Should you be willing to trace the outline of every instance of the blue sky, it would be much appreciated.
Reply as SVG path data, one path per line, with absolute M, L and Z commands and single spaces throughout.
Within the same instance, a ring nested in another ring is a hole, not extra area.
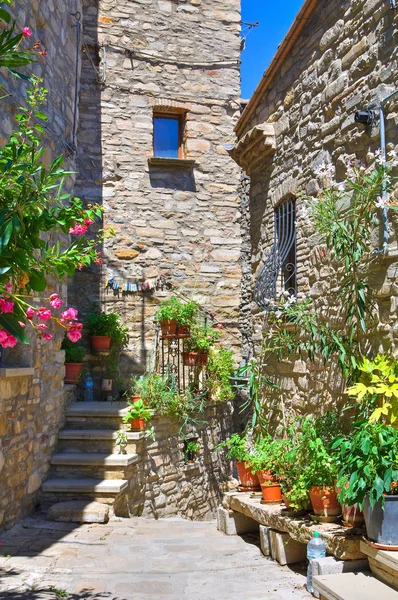
M 279 44 L 287 32 L 304 0 L 280 0 L 276 2 L 271 0 L 242 0 L 242 20 L 249 22 L 259 21 L 259 26 L 255 28 L 247 35 L 246 48 L 242 53 L 242 98 L 250 98 L 276 51 Z

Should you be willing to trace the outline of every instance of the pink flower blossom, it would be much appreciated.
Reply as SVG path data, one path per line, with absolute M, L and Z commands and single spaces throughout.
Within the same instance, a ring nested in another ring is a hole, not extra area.
M 97 253 L 97 257 L 95 261 L 95 264 L 100 265 L 104 264 L 103 263 L 103 260 L 101 254 L 102 253 L 98 251 Z
M 14 309 L 14 302 L 12 302 L 8 301 L 3 298 L 0 298 L 0 313 L 13 313 Z
M 26 315 L 29 320 L 33 319 L 35 312 L 33 308 L 29 307 L 26 312 Z
M 43 324 L 38 324 L 37 326 L 40 330 L 44 330 L 47 329 L 47 325 Z
M 2 347 L 5 348 L 9 347 L 10 348 L 14 348 L 17 343 L 17 338 L 11 335 L 8 335 L 7 339 L 2 343 Z
M 74 321 L 77 320 L 78 311 L 74 308 L 72 307 L 68 309 L 61 314 L 61 322 L 64 322 L 70 320 Z
M 50 297 L 50 304 L 53 308 L 58 309 L 62 306 L 62 301 L 59 297 L 58 294 L 52 294 Z
M 23 28 L 22 33 L 23 37 L 28 37 L 32 36 L 32 33 L 29 27 L 27 27 L 27 26 Z
M 75 221 L 74 226 L 73 228 L 70 228 L 69 232 L 70 234 L 79 235 L 85 234 L 87 230 L 87 225 L 83 224 L 81 224 Z
M 92 225 L 95 222 L 89 218 L 85 218 L 84 221 L 85 225 L 88 226 Z
M 12 283 L 10 282 L 8 282 L 4 287 L 7 292 L 10 293 L 11 293 L 12 289 Z
M 18 321 L 18 325 L 19 323 L 20 327 L 25 328 L 26 326 L 26 324 L 24 322 L 20 321 Z
M 73 342 L 77 342 L 82 336 L 80 332 L 75 328 L 68 330 L 67 334 L 68 339 Z
M 219 329 L 223 329 L 225 327 L 220 323 L 218 323 L 214 326 Z
M 3 344 L 8 337 L 8 333 L 3 329 L 0 329 L 0 345 L 4 345 Z
M 52 315 L 50 310 L 45 308 L 46 307 L 40 307 L 37 312 L 37 316 L 39 320 L 43 321 L 47 321 L 50 320 Z
M 49 340 L 53 338 L 53 336 L 49 333 L 44 333 L 42 337 L 44 338 L 42 339 Z

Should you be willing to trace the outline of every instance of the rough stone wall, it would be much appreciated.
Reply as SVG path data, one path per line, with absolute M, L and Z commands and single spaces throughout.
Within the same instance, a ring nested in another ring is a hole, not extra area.
M 60 331 L 50 330 L 54 337 L 50 342 L 37 340 L 32 336 L 30 346 L 17 345 L 15 349 L 3 351 L 3 362 L 5 366 L 34 368 L 34 375 L 5 377 L 0 375 L 0 527 L 9 527 L 25 514 L 35 508 L 40 485 L 48 470 L 50 456 L 54 449 L 62 422 L 64 405 L 71 400 L 63 388 L 64 366 L 64 352 L 59 350 L 62 338 Z M 47 149 L 44 161 L 49 162 L 61 153 L 65 153 L 65 169 L 75 171 L 74 157 L 70 155 L 73 139 L 74 86 L 76 47 L 76 20 L 69 14 L 79 9 L 79 2 L 68 0 L 64 2 L 46 2 L 17 0 L 12 6 L 17 23 L 16 30 L 29 25 L 33 35 L 22 42 L 25 47 L 32 46 L 38 39 L 48 54 L 44 57 L 39 57 L 36 65 L 25 67 L 25 71 L 44 78 L 44 86 L 49 90 L 48 101 L 43 108 L 49 119 L 48 129 L 44 139 Z M 0 81 L 12 95 L 1 100 L 0 123 L 0 144 L 11 133 L 15 125 L 13 119 L 17 109 L 24 102 L 26 83 L 1 71 Z M 66 300 L 66 285 L 56 290 Z
M 83 60 L 80 100 L 79 160 L 78 194 L 88 202 L 101 202 L 105 209 L 104 221 L 106 228 L 113 227 L 117 235 L 103 243 L 104 265 L 101 271 L 83 271 L 76 276 L 69 298 L 85 310 L 94 302 L 100 301 L 104 308 L 119 312 L 129 327 L 130 339 L 126 357 L 125 372 L 145 368 L 153 337 L 153 315 L 157 305 L 169 292 L 159 290 L 126 294 L 122 290 L 126 283 L 163 278 L 180 293 L 197 299 L 223 323 L 231 334 L 237 334 L 240 278 L 240 244 L 238 187 L 240 171 L 229 158 L 222 145 L 231 140 L 239 108 L 240 86 L 239 63 L 240 0 L 194 0 L 177 2 L 169 0 L 112 0 L 106 1 L 84 0 L 84 40 L 86 44 Z M 184 136 L 185 158 L 196 162 L 194 166 L 150 165 L 147 160 L 153 155 L 153 111 L 176 110 L 186 111 Z M 114 276 L 119 283 L 119 292 L 105 291 L 105 282 Z
M 232 433 L 232 408 L 229 403 L 208 405 L 204 415 L 199 415 L 197 424 L 190 425 L 189 437 L 199 444 L 200 450 L 194 463 L 184 463 L 184 444 L 179 431 L 181 424 L 170 418 L 158 417 L 150 420 L 155 429 L 155 442 L 147 442 L 147 450 L 144 457 L 138 465 L 130 482 L 128 496 L 129 510 L 131 514 L 158 518 L 179 515 L 188 519 L 207 520 L 214 518 L 216 508 L 220 503 L 223 493 L 223 484 L 227 481 L 231 468 L 223 453 L 215 450 L 216 446 Z
M 382 0 L 331 1 L 321 0 L 291 51 L 280 68 L 241 135 L 262 122 L 274 123 L 277 141 L 277 153 L 251 173 L 250 229 L 252 252 L 251 261 L 252 285 L 273 242 L 273 212 L 276 204 L 290 194 L 297 195 L 298 218 L 297 235 L 298 290 L 312 297 L 318 310 L 325 306 L 329 292 L 336 287 L 337 277 L 321 239 L 315 234 L 304 216 L 300 194 L 314 195 L 317 188 L 314 170 L 321 162 L 330 162 L 336 167 L 336 180 L 343 181 L 348 158 L 356 158 L 365 163 L 368 150 L 374 152 L 379 146 L 379 124 L 368 128 L 354 123 L 354 113 L 386 96 L 398 87 L 398 60 L 395 52 L 398 40 L 398 10 L 391 11 L 389 2 Z M 293 408 L 301 412 L 323 412 L 327 406 L 343 402 L 341 377 L 333 361 L 329 361 L 326 370 L 323 364 L 307 364 L 295 357 L 278 364 L 267 356 L 268 370 L 280 386 L 269 404 L 279 421 L 282 398 L 286 409 Z M 397 296 L 397 220 L 390 214 L 390 256 L 374 260 L 369 280 L 377 295 L 379 321 L 376 329 L 369 335 L 374 351 L 396 351 L 397 331 L 396 318 Z M 397 149 L 398 110 L 396 97 L 386 107 L 386 133 L 388 150 Z M 253 338 L 258 353 L 264 334 L 263 328 L 264 314 L 252 303 L 255 326 Z M 381 246 L 377 234 L 373 241 L 375 250 Z M 337 318 L 340 308 L 336 306 L 331 318 Z

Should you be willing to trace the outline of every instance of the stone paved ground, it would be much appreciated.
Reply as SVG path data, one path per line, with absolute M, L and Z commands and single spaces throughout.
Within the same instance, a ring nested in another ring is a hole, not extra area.
M 168 600 L 256 600 L 260 599 L 285 600 L 310 598 L 304 587 L 304 576 L 286 567 L 282 567 L 262 555 L 254 538 L 229 537 L 217 531 L 215 523 L 186 521 L 181 519 L 151 520 L 140 518 L 110 521 L 107 525 L 76 525 L 46 522 L 42 516 L 29 518 L 2 536 L 3 545 L 0 549 L 0 598 L 6 600 L 51 600 L 69 596 L 70 600 L 91 599 L 128 600 Z

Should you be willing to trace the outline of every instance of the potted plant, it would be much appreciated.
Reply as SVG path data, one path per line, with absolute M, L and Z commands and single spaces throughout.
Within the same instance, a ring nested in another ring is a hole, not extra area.
M 174 337 L 189 337 L 189 327 L 194 318 L 194 316 L 197 311 L 198 306 L 195 301 L 184 302 L 174 295 L 171 298 L 162 302 L 155 314 L 155 321 L 159 322 L 161 327 L 162 336 L 167 338 Z
M 128 444 L 128 439 L 127 434 L 126 432 L 122 430 L 118 430 L 116 434 L 116 438 L 115 442 L 116 446 L 119 446 L 119 454 L 126 454 L 126 448 Z
M 283 456 L 286 444 L 286 440 L 272 439 L 270 435 L 266 435 L 257 441 L 254 452 L 250 456 L 247 463 L 252 467 L 252 471 L 257 474 L 261 486 L 263 497 L 262 503 L 277 503 L 281 502 L 281 486 L 276 475 L 280 468 L 280 462 Z
M 127 413 L 123 418 L 123 422 L 130 423 L 132 430 L 138 430 L 143 431 L 147 422 L 149 421 L 152 415 L 152 411 L 144 404 L 142 400 L 139 400 L 133 403 L 129 403 L 129 408 Z
M 244 435 L 235 433 L 227 440 L 220 443 L 217 447 L 217 449 L 227 447 L 228 451 L 226 457 L 235 461 L 241 485 L 239 489 L 242 491 L 260 491 L 259 480 L 257 474 L 253 473 L 249 462 L 250 456 L 246 444 L 246 440 Z
M 86 321 L 90 336 L 91 336 L 91 343 L 93 351 L 102 352 L 110 350 L 111 341 L 115 345 L 123 345 L 127 343 L 128 335 L 128 328 L 122 325 L 120 321 L 120 314 L 112 312 L 108 313 L 102 311 L 98 312 L 92 312 L 87 314 Z
M 186 440 L 184 444 L 184 453 L 185 461 L 188 463 L 193 463 L 196 461 L 197 455 L 200 449 L 200 447 L 198 443 L 193 440 Z
M 190 329 L 195 319 L 195 316 L 198 310 L 198 306 L 197 302 L 192 300 L 185 302 L 181 302 L 177 317 L 178 326 L 177 329 L 177 338 L 186 338 L 190 337 Z
M 118 350 L 114 346 L 110 350 L 109 354 L 106 358 L 105 362 L 103 375 L 101 385 L 101 391 L 106 392 L 111 392 L 113 387 L 113 382 L 116 377 L 118 372 L 119 366 Z
M 77 344 L 72 342 L 68 338 L 64 337 L 61 348 L 65 351 L 65 383 L 72 384 L 77 384 L 79 379 L 80 374 L 83 366 L 83 360 L 85 356 L 85 349 Z
M 219 338 L 219 331 L 207 325 L 203 326 L 195 323 L 191 328 L 191 337 L 184 342 L 184 352 L 182 352 L 182 357 L 184 366 L 203 366 L 207 364 L 209 352 Z
M 374 543 L 385 546 L 398 546 L 398 490 L 396 486 L 398 479 L 398 431 L 390 425 L 370 423 L 363 421 L 356 424 L 354 433 L 348 437 L 342 436 L 336 439 L 334 446 L 340 453 L 339 461 L 341 466 L 338 477 L 339 497 L 342 503 L 347 506 L 358 505 L 359 509 L 363 509 L 368 539 Z
M 206 386 L 208 390 L 209 399 L 214 402 L 225 402 L 234 398 L 232 378 L 234 371 L 234 363 L 233 352 L 221 346 L 218 345 L 210 348 L 207 366 L 207 371 Z

